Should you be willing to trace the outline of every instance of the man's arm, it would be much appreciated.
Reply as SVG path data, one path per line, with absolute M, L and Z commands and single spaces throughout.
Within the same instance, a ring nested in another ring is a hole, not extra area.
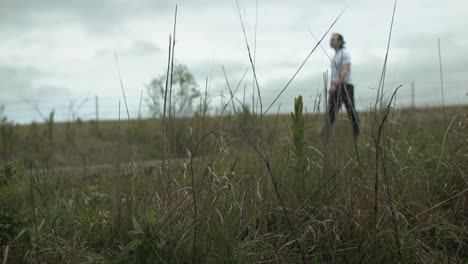
M 347 50 L 343 50 L 342 55 L 342 64 L 341 71 L 339 74 L 339 83 L 341 84 L 349 81 L 348 78 L 350 71 L 351 57 L 348 51 Z
M 339 75 L 339 81 L 335 83 L 336 82 L 331 82 L 329 93 L 329 94 L 333 94 L 337 89 L 339 89 L 342 84 L 348 81 L 347 79 L 350 67 L 350 66 L 349 62 L 348 64 L 344 64 L 342 65 L 342 69 Z
M 348 81 L 348 76 L 350 68 L 350 64 L 348 63 L 342 65 L 342 69 L 340 75 L 339 82 L 340 84 L 344 83 Z

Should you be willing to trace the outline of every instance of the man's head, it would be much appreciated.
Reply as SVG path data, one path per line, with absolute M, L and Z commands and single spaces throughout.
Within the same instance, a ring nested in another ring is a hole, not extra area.
M 333 33 L 330 40 L 330 45 L 333 49 L 338 50 L 344 48 L 345 43 L 344 39 L 342 35 L 338 33 Z

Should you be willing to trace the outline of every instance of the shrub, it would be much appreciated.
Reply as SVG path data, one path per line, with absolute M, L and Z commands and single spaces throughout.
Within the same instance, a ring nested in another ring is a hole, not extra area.
M 305 120 L 303 116 L 303 101 L 302 96 L 297 97 L 299 98 L 295 98 L 294 109 L 294 113 L 291 113 L 292 128 L 293 146 L 293 152 L 296 159 L 296 165 L 295 167 L 296 171 L 302 173 L 303 171 L 303 165 L 305 157 L 304 152 L 304 146 L 305 124 Z

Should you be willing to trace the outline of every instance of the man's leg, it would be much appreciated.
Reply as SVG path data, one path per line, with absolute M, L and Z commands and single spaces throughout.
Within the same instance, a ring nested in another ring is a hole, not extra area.
M 354 137 L 355 135 L 356 138 L 359 133 L 359 119 L 357 113 L 355 109 L 354 94 L 354 86 L 350 84 L 345 85 L 346 89 L 344 89 L 344 98 L 343 98 L 347 111 L 349 117 L 352 122 Z
M 336 113 L 339 109 L 341 105 L 341 96 L 338 95 L 342 92 L 340 91 L 340 87 L 337 87 L 329 96 L 329 100 L 328 107 L 327 112 L 328 110 L 328 117 L 327 124 L 325 124 L 325 129 L 324 134 L 328 134 L 331 128 L 331 127 L 335 121 L 336 117 Z

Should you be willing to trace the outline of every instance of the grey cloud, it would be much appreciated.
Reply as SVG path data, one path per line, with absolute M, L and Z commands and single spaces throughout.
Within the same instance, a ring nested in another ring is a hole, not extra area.
M 120 50 L 116 50 L 118 56 L 124 56 L 136 58 L 148 56 L 152 56 L 160 54 L 162 50 L 155 44 L 149 41 L 143 40 L 136 40 L 128 47 Z M 114 50 L 108 49 L 98 49 L 95 53 L 96 58 L 110 57 L 114 57 Z
M 35 99 L 40 98 L 56 98 L 70 94 L 68 88 L 40 81 L 44 74 L 36 68 L 30 67 L 25 67 L 21 68 L 7 65 L 0 65 L 0 89 L 2 92 L 2 100 L 0 103 L 8 103 L 19 98 L 31 98 Z
M 166 12 L 171 6 L 168 1 L 140 1 L 142 0 L 130 1 L 100 0 L 99 1 L 91 0 L 70 1 L 50 0 L 35 1 L 25 0 L 3 0 L 1 4 L 0 13 L 0 22 L 4 28 L 31 28 L 45 24 L 51 26 L 64 23 L 69 23 L 78 22 L 85 26 L 85 28 L 92 32 L 100 32 L 108 30 L 114 30 L 121 27 L 126 18 L 145 15 L 149 13 L 156 15 Z
M 139 40 L 139 41 L 134 42 L 129 52 L 137 56 L 148 55 L 158 53 L 162 50 L 159 47 L 152 43 L 148 41 L 143 40 Z
M 191 12 L 195 9 L 210 7 L 210 8 L 225 7 L 231 6 L 230 10 L 236 15 L 235 10 L 235 1 L 229 0 L 197 0 L 199 1 L 185 0 L 179 1 L 173 0 L 165 1 L 143 0 L 122 1 L 114 0 L 82 0 L 78 1 L 44 0 L 40 1 L 22 0 L 3 0 L 1 4 L 0 13 L 0 22 L 4 28 L 9 27 L 15 28 L 22 27 L 34 27 L 41 24 L 46 24 L 50 25 L 59 24 L 66 22 L 78 22 L 84 25 L 88 30 L 98 32 L 111 29 L 117 29 L 121 27 L 123 22 L 130 18 L 145 17 L 156 17 L 162 15 L 172 15 L 176 4 L 179 6 L 179 13 Z M 305 0 L 300 0 L 290 4 L 293 6 L 301 6 L 306 10 L 318 12 L 316 6 L 326 4 L 345 3 L 341 0 L 333 1 L 317 1 L 313 2 Z M 255 8 L 255 1 L 245 1 L 239 0 L 242 10 Z M 273 0 L 267 2 L 259 1 L 259 8 L 276 4 L 285 3 L 279 0 Z M 304 15 L 310 17 L 310 13 Z
M 141 0 L 124 1 L 110 0 L 88 0 L 72 1 L 50 0 L 35 1 L 27 0 L 3 0 L 1 4 L 0 13 L 0 21 L 3 26 L 34 26 L 43 23 L 54 24 L 64 22 L 71 22 L 76 21 L 85 25 L 88 29 L 97 31 L 119 27 L 123 21 L 128 18 L 145 16 L 149 15 L 156 16 L 167 13 L 175 8 L 177 1 L 163 1 Z M 195 1 L 182 1 L 181 6 L 192 7 L 209 3 L 214 4 L 222 1 Z
M 62 100 L 66 98 L 70 98 L 71 94 L 69 89 L 67 86 L 63 85 L 57 85 L 45 83 L 46 84 L 37 85 L 33 86 L 30 90 L 27 95 L 27 99 L 28 98 L 33 101 L 51 101 Z M 24 95 L 24 98 L 26 98 L 26 95 Z
M 4 96 L 7 96 L 9 92 L 13 91 L 16 92 L 24 92 L 32 86 L 32 79 L 40 76 L 40 72 L 37 69 L 29 67 L 23 68 L 21 69 L 6 65 L 0 65 L 0 78 L 1 82 L 0 87 Z

